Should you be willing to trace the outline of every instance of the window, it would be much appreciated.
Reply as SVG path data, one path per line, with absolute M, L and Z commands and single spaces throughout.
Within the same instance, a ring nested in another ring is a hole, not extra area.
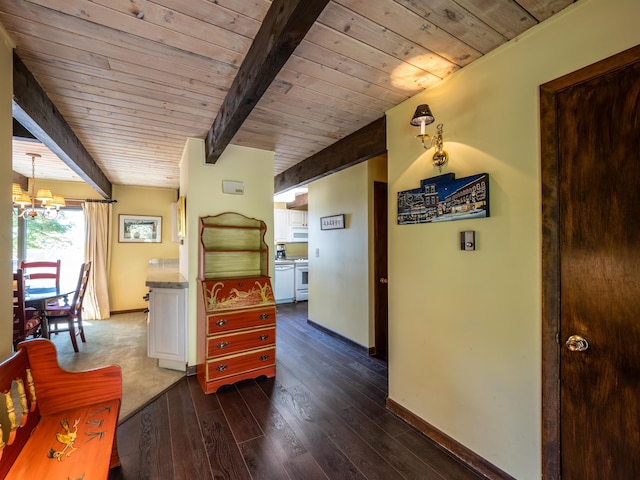
M 16 269 L 22 259 L 30 261 L 61 259 L 61 286 L 75 286 L 80 266 L 84 261 L 85 218 L 82 209 L 77 207 L 66 207 L 60 211 L 58 216 L 54 219 L 47 219 L 39 215 L 33 219 L 19 220 L 14 214 L 13 223 L 13 265 Z M 23 241 L 24 248 L 18 248 Z

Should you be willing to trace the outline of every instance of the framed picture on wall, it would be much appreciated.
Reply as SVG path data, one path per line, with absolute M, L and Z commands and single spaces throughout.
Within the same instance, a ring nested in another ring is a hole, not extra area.
M 162 239 L 162 216 L 156 216 L 124 215 L 122 213 L 119 217 L 119 242 L 126 243 L 161 243 Z
M 321 217 L 321 230 L 325 230 L 344 229 L 345 227 L 345 214 L 340 214 L 338 215 L 329 216 L 325 217 Z

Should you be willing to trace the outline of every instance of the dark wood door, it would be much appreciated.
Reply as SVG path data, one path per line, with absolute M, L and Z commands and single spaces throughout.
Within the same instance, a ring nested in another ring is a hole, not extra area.
M 374 311 L 375 337 L 375 352 L 376 356 L 386 360 L 388 355 L 388 295 L 387 272 L 387 234 L 388 230 L 387 221 L 388 216 L 387 211 L 387 184 L 382 182 L 374 182 L 374 247 L 375 303 Z
M 634 63 L 567 88 L 557 93 L 560 292 L 560 410 L 561 476 L 563 480 L 640 479 L 640 63 Z

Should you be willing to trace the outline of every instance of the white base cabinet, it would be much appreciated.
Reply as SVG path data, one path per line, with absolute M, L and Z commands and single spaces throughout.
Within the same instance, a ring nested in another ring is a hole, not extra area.
M 149 288 L 148 345 L 148 357 L 158 358 L 160 367 L 182 371 L 186 371 L 187 359 L 187 288 L 154 288 Z

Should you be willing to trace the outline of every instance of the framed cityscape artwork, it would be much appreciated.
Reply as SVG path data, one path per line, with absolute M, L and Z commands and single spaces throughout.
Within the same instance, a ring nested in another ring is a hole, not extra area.
M 456 179 L 454 172 L 421 180 L 419 188 L 398 192 L 398 213 L 397 224 L 406 224 L 429 223 L 459 220 L 474 218 L 484 218 L 490 216 L 489 175 L 484 173 Z

